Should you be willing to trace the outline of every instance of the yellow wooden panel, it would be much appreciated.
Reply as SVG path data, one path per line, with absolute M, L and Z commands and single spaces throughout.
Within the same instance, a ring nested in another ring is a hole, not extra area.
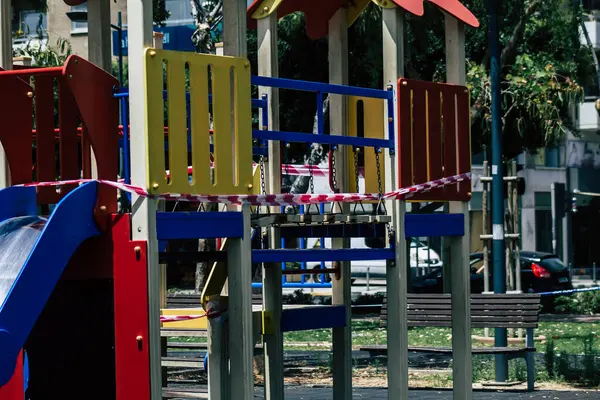
M 153 49 L 146 49 L 145 54 L 145 61 L 146 107 L 146 129 L 147 135 L 146 140 L 149 164 L 147 165 L 149 181 L 147 182 L 148 190 L 156 191 L 160 188 L 166 188 L 167 184 L 165 169 L 164 130 L 164 112 L 163 89 L 163 62 L 161 57 L 157 56 L 157 51 Z
M 153 194 L 177 193 L 194 194 L 247 194 L 252 192 L 252 146 L 250 68 L 248 59 L 152 49 L 146 49 L 145 68 L 147 91 L 147 122 L 149 158 L 147 190 Z M 171 179 L 168 185 L 165 176 L 162 87 L 163 79 L 163 62 L 167 65 L 168 122 L 170 131 L 169 146 L 169 162 L 171 166 Z M 190 72 L 191 126 L 193 178 L 189 183 L 186 166 L 188 158 L 186 124 L 185 87 L 185 67 L 187 63 Z M 214 132 L 214 182 L 211 178 L 209 145 L 211 120 Z M 212 115 L 209 114 L 208 95 L 213 94 Z M 211 89 L 209 93 L 209 79 Z
M 359 126 L 359 101 L 362 101 L 363 111 L 364 137 L 381 139 L 385 139 L 385 132 L 384 105 L 383 100 L 379 99 L 365 98 L 353 96 L 349 96 L 348 101 L 348 136 L 358 136 Z M 360 150 L 365 152 L 364 156 L 365 164 L 365 175 L 366 193 L 378 193 L 378 188 L 377 173 L 375 152 L 371 146 Z M 350 150 L 348 152 L 349 180 L 349 188 L 350 192 L 357 192 L 356 181 L 354 163 L 354 152 Z M 380 155 L 380 166 L 382 185 L 385 183 L 385 175 L 384 158 L 383 151 Z M 385 186 L 381 188 L 385 193 Z
M 351 2 L 347 5 L 347 23 L 350 27 L 358 18 L 362 12 L 369 4 L 372 0 L 358 0 Z
M 166 322 L 162 323 L 162 327 L 172 329 L 207 329 L 207 317 L 183 321 L 170 322 Z M 204 315 L 205 311 L 201 308 L 186 308 L 182 309 L 161 309 L 161 315 L 165 316 L 174 315 L 182 316 L 195 315 Z
M 260 19 L 265 18 L 277 10 L 277 9 L 284 0 L 264 0 L 256 9 L 256 10 L 252 15 L 252 19 Z
M 209 100 L 207 94 L 209 91 L 209 85 L 208 67 L 199 63 L 192 63 L 189 65 L 190 71 L 190 88 L 191 128 L 192 132 L 207 132 L 210 130 L 209 107 Z M 193 170 L 192 175 L 192 186 L 206 187 L 212 184 L 210 164 L 210 158 L 205 155 L 210 153 L 210 135 L 206 136 L 202 135 L 192 135 L 192 163 Z
M 189 185 L 187 167 L 187 139 L 186 100 L 185 69 L 185 60 L 181 57 L 170 57 L 167 62 L 167 83 L 168 137 L 170 180 L 169 185 L 170 191 L 178 193 L 187 193 L 189 189 Z

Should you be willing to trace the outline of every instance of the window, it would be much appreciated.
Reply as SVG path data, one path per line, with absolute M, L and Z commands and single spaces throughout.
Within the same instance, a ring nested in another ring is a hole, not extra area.
M 552 168 L 556 168 L 560 167 L 560 156 L 558 147 L 551 148 L 539 148 L 534 158 L 536 166 Z
M 168 25 L 174 25 L 191 23 L 193 22 L 191 5 L 189 0 L 166 0 L 165 5 L 166 9 L 170 14 L 169 19 L 166 21 Z
M 72 21 L 72 25 L 71 32 L 72 34 L 76 34 L 87 33 L 88 31 L 88 24 L 87 20 L 85 21 Z M 71 11 L 74 12 L 87 12 L 88 8 L 86 3 L 80 5 L 74 6 L 71 7 Z
M 24 11 L 20 13 L 20 23 L 19 30 L 22 31 L 24 36 L 31 37 L 46 36 L 47 26 L 47 14 L 34 11 Z

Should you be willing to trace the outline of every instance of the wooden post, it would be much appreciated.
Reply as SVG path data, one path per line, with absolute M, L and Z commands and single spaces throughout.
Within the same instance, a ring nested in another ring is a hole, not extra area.
M 470 280 L 469 255 L 470 251 L 470 231 L 468 202 L 450 202 L 449 207 L 451 213 L 464 213 L 464 236 L 450 239 L 451 249 L 451 276 L 452 330 L 453 364 L 453 398 L 457 400 L 472 400 L 472 366 L 471 343 Z M 453 84 L 466 85 L 466 70 L 464 24 L 451 15 L 445 14 L 447 82 Z
M 11 0 L 0 1 L 0 67 L 6 70 L 12 69 L 12 17 Z M 0 189 L 10 185 L 9 170 L 4 149 L 0 145 Z
M 252 331 L 251 259 L 250 230 L 250 204 L 244 204 L 240 210 L 244 215 L 244 238 L 232 240 L 228 249 L 228 270 L 227 291 L 229 298 L 228 313 L 229 347 L 230 389 L 231 399 L 253 399 L 253 353 L 254 345 Z M 224 44 L 223 49 L 224 55 L 242 57 L 247 56 L 246 29 L 246 2 L 242 0 L 224 0 L 223 8 L 224 12 Z
M 152 46 L 153 40 L 152 30 L 153 0 L 127 0 L 129 41 L 128 59 L 129 63 L 131 162 L 131 176 L 132 184 L 144 187 L 147 181 L 147 166 L 149 162 L 146 140 L 146 107 L 145 98 L 146 88 L 144 76 L 144 49 Z M 161 273 L 158 262 L 158 245 L 156 233 L 156 220 L 157 200 L 138 196 L 134 194 L 132 198 L 132 235 L 134 240 L 142 240 L 147 241 L 149 324 L 149 337 L 147 342 L 149 347 L 150 360 L 151 400 L 162 400 L 160 323 Z
M 112 56 L 111 47 L 112 43 L 110 10 L 111 4 L 111 0 L 97 0 L 88 2 L 88 44 L 89 60 L 99 67 L 110 73 L 112 69 Z
M 229 361 L 227 324 L 218 319 L 217 320 L 211 319 L 208 323 L 208 385 L 209 399 L 214 400 L 226 400 L 230 399 L 229 386 Z
M 483 234 L 484 238 L 482 238 L 483 246 L 484 279 L 484 293 L 489 293 L 489 281 L 490 277 L 489 272 L 489 239 L 486 238 L 489 233 L 488 199 L 489 183 L 487 180 L 482 180 L 482 214 Z M 483 161 L 483 177 L 489 177 L 489 170 L 488 161 Z M 484 330 L 484 336 L 489 338 L 489 328 L 485 327 Z
M 264 336 L 265 380 L 265 398 L 269 400 L 284 399 L 283 352 L 283 334 L 280 329 L 275 329 Z M 277 13 L 275 12 L 257 21 L 258 53 L 258 76 L 278 77 L 277 24 Z M 280 327 L 282 308 L 282 273 L 280 265 L 276 263 L 263 266 L 263 310 L 268 313 L 274 327 Z M 268 147 L 267 180 L 269 193 L 281 193 L 281 174 L 280 141 L 268 141 Z M 279 130 L 279 102 L 278 89 L 267 87 L 259 87 L 260 96 L 266 95 L 268 103 L 268 130 Z M 274 249 L 281 247 L 280 232 L 278 228 L 269 228 L 269 248 Z M 273 207 L 272 212 L 279 212 L 278 207 Z M 265 123 L 261 120 L 261 127 L 265 127 Z
M 403 201 L 388 201 L 385 206 L 392 214 L 395 239 L 396 258 L 393 263 L 388 263 L 386 270 L 386 277 L 388 313 L 387 337 L 388 353 L 388 399 L 408 399 L 408 332 L 406 308 L 407 294 L 407 249 L 404 228 L 404 218 L 407 204 Z M 394 6 L 390 8 L 382 8 L 382 27 L 384 83 L 396 93 L 394 97 L 394 127 L 398 128 L 397 92 L 397 80 L 404 75 L 404 13 L 401 8 Z M 386 150 L 385 157 L 385 191 L 390 192 L 397 189 L 397 160 L 395 155 Z M 384 119 L 388 118 L 388 106 L 386 101 Z M 390 138 L 386 123 L 386 137 Z M 396 139 L 398 134 L 396 130 Z
M 227 251 L 229 301 L 228 305 L 229 345 L 230 390 L 231 398 L 237 400 L 250 400 L 254 398 L 253 361 L 254 344 L 253 339 L 252 296 L 251 240 L 250 236 L 252 227 L 250 222 L 251 208 L 249 203 L 244 203 L 241 208 L 244 222 L 242 238 L 229 238 L 230 242 Z
M 340 276 L 332 281 L 332 305 L 346 305 L 346 325 L 341 328 L 333 328 L 333 400 L 347 400 L 352 398 L 352 362 L 351 307 L 351 277 L 350 262 L 340 262 L 341 271 Z M 329 55 L 329 83 L 348 85 L 348 29 L 346 8 L 339 8 L 329 22 L 329 33 L 328 37 Z M 347 135 L 347 99 L 339 95 L 329 95 L 330 129 L 331 134 L 340 135 Z M 342 192 L 348 188 L 347 162 L 346 149 L 339 145 L 334 154 L 336 163 L 336 178 L 339 188 Z M 342 238 L 340 239 L 332 239 L 332 248 L 350 248 L 350 238 Z M 339 207 L 334 207 L 334 212 L 348 212 L 349 208 L 347 203 Z
M 227 56 L 246 56 L 247 52 L 246 29 L 247 31 L 246 14 L 246 0 L 224 0 L 223 7 L 223 24 L 224 28 L 223 37 L 223 54 Z

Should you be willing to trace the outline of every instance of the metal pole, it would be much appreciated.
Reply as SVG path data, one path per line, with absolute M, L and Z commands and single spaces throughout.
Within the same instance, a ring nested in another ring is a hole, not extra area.
M 595 284 L 597 283 L 596 274 L 596 262 L 593 262 L 593 269 L 592 273 L 594 285 Z
M 122 12 L 118 11 L 118 31 L 117 29 L 118 36 L 118 56 L 119 78 L 119 83 L 122 88 L 124 81 L 123 58 L 123 45 L 122 41 L 123 37 L 122 27 L 123 29 L 122 20 Z
M 501 100 L 500 75 L 501 70 L 500 61 L 498 15 L 497 15 L 500 4 L 499 0 L 487 0 L 486 3 L 489 15 L 489 25 L 490 71 L 491 92 L 492 102 L 491 108 L 492 126 L 491 140 L 492 150 L 492 222 L 493 246 L 492 244 L 494 293 L 506 293 L 506 275 L 504 249 L 505 247 L 503 221 L 504 211 L 502 149 Z M 500 353 L 496 358 L 496 381 L 505 382 L 508 377 L 508 364 L 506 355 Z M 495 328 L 495 347 L 507 347 L 507 332 L 505 328 Z

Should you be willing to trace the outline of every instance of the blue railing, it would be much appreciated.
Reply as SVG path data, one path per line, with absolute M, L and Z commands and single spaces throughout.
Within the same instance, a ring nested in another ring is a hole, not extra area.
M 293 132 L 262 130 L 253 130 L 253 137 L 262 140 L 274 140 L 284 142 L 317 143 L 335 146 L 340 145 L 347 145 L 357 147 L 372 147 L 376 149 L 388 148 L 392 155 L 395 151 L 395 139 L 393 86 L 389 86 L 387 90 L 370 89 L 357 87 L 289 79 L 257 76 L 252 76 L 251 81 L 252 85 L 283 89 L 314 92 L 316 96 L 317 110 L 317 135 L 310 133 Z M 323 94 L 331 94 L 381 99 L 387 101 L 388 117 L 388 130 L 389 134 L 387 139 L 378 139 L 359 137 L 352 137 L 332 134 L 324 135 Z
M 296 132 L 272 131 L 268 130 L 268 98 L 266 94 L 262 95 L 260 99 L 252 99 L 252 108 L 260 110 L 263 129 L 253 130 L 253 138 L 259 140 L 260 146 L 253 149 L 254 154 L 266 155 L 266 144 L 268 140 L 273 140 L 283 142 L 317 143 L 331 145 L 334 149 L 340 145 L 345 145 L 357 147 L 373 147 L 377 152 L 386 147 L 392 155 L 395 151 L 395 136 L 393 87 L 389 86 L 387 90 L 381 90 L 305 81 L 266 77 L 253 76 L 251 81 L 253 85 L 283 89 L 314 92 L 316 96 L 317 113 L 317 134 Z M 389 134 L 387 139 L 379 139 L 325 134 L 325 117 L 323 111 L 323 102 L 324 94 L 331 94 L 381 99 L 387 102 L 388 116 L 388 130 Z M 122 172 L 126 183 L 130 183 L 130 176 L 129 110 L 128 105 L 129 93 L 128 88 L 121 88 L 114 96 L 120 101 L 121 123 L 123 127 L 123 137 L 121 145 L 123 149 L 123 163 Z M 317 268 L 314 274 L 320 276 L 320 282 L 307 282 L 306 275 L 301 275 L 301 282 L 287 282 L 286 274 L 282 278 L 282 287 L 287 288 L 331 288 L 331 283 L 325 283 L 325 273 L 319 273 Z M 306 250 L 306 238 L 300 238 L 300 249 Z M 187 108 L 190 109 L 190 96 L 187 92 L 186 97 Z M 301 269 L 307 270 L 307 261 L 301 261 Z M 319 214 L 325 214 L 324 204 L 320 204 Z M 321 248 L 325 249 L 325 238 L 320 238 Z M 253 287 L 262 288 L 262 283 L 253 283 Z M 325 268 L 325 261 L 319 261 L 321 269 Z M 391 248 L 386 251 L 386 258 L 390 257 Z M 281 246 L 285 249 L 285 239 L 281 239 Z M 163 91 L 163 98 L 168 99 L 167 91 Z M 306 210 L 302 206 L 299 213 L 304 214 Z M 285 262 L 280 262 L 283 270 L 286 266 Z M 191 129 L 188 112 L 188 130 Z M 168 143 L 165 139 L 165 149 L 169 148 Z M 208 102 L 212 101 L 211 95 Z
M 123 133 L 123 137 L 120 141 L 120 146 L 123 150 L 123 165 L 121 169 L 126 184 L 131 184 L 130 161 L 129 122 L 129 109 L 128 105 L 129 93 L 128 88 L 120 88 L 118 92 L 113 95 L 120 101 L 120 122 L 122 126 Z M 261 117 L 264 124 L 268 125 L 268 106 L 267 95 L 265 94 L 259 99 L 252 99 L 252 108 L 261 110 Z M 266 149 L 262 146 L 253 148 L 255 154 L 261 154 L 266 155 Z M 186 97 L 187 109 L 190 109 L 190 95 L 188 91 Z M 190 113 L 188 113 L 187 129 L 191 131 Z M 167 91 L 163 91 L 163 98 L 167 100 Z M 165 150 L 168 150 L 168 141 L 165 139 Z M 212 102 L 212 95 L 209 95 L 209 102 Z M 192 146 L 189 140 L 188 141 L 188 147 Z M 210 150 L 212 151 L 212 144 Z

